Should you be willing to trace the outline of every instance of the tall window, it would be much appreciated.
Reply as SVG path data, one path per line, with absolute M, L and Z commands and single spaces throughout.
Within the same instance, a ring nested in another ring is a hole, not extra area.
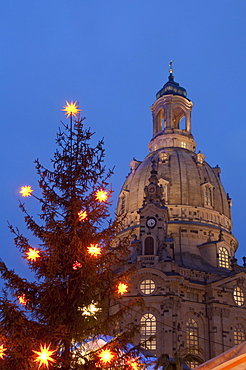
M 198 325 L 196 321 L 194 319 L 190 318 L 186 323 L 186 345 L 188 350 L 189 348 L 190 353 L 197 354 L 199 353 L 199 348 L 198 329 Z M 198 364 L 196 361 L 192 361 L 188 364 L 190 368 L 193 368 L 199 365 Z
M 156 350 L 156 318 L 153 314 L 149 313 L 145 313 L 141 318 L 140 323 L 140 332 L 142 345 L 147 349 L 150 350 Z
M 212 205 L 212 188 L 209 186 L 205 186 L 205 192 L 204 196 L 205 200 L 205 206 L 207 206 L 211 207 Z
M 149 236 L 147 237 L 146 238 L 144 244 L 145 248 L 144 249 L 144 254 L 147 255 L 153 255 L 154 253 L 154 241 L 153 237 Z
M 244 293 L 242 289 L 238 286 L 236 286 L 233 291 L 233 297 L 235 302 L 238 306 L 242 306 L 244 303 L 245 298 L 244 297 Z
M 230 268 L 229 258 L 229 254 L 228 250 L 224 247 L 220 247 L 218 251 L 218 257 L 219 267 Z
M 243 326 L 239 324 L 237 324 L 234 328 L 234 345 L 237 345 L 245 341 L 245 334 Z

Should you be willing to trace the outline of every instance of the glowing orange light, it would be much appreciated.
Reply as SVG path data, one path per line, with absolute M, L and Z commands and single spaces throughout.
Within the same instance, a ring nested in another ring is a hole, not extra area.
M 4 348 L 3 345 L 4 344 L 0 345 L 0 359 L 1 359 L 7 354 L 3 353 L 8 349 L 6 348 Z
M 89 248 L 88 246 L 87 249 L 88 253 L 91 254 L 91 255 L 96 257 L 101 254 L 101 248 L 97 245 L 99 244 L 90 244 Z
M 78 215 L 79 221 L 82 221 L 86 219 L 87 217 L 87 212 L 85 211 L 80 210 L 82 211 L 78 212 Z
M 76 101 L 75 102 L 71 101 L 69 104 L 67 100 L 66 102 L 66 105 L 62 108 L 65 108 L 61 110 L 66 112 L 65 113 L 67 116 L 67 118 L 71 116 L 77 117 L 75 116 L 82 110 L 78 109 L 78 105 Z
M 18 296 L 18 298 L 19 304 L 24 305 L 26 305 L 29 300 L 30 299 L 27 299 L 25 294 L 20 295 L 22 296 Z
M 40 251 L 34 248 L 29 248 L 28 252 L 26 252 L 27 258 L 28 260 L 32 261 L 36 261 L 37 258 L 40 258 Z
M 96 200 L 98 200 L 100 202 L 106 202 L 106 201 L 108 197 L 107 191 L 102 190 L 98 190 L 96 193 Z
M 45 343 L 44 346 L 40 345 L 40 351 L 36 351 L 34 350 L 32 351 L 38 355 L 34 361 L 37 362 L 39 362 L 39 366 L 38 369 L 43 365 L 47 367 L 48 369 L 49 363 L 49 362 L 53 362 L 54 363 L 55 361 L 56 360 L 51 357 L 55 352 L 55 350 L 50 350 L 50 343 L 47 348 Z
M 77 261 L 76 260 L 73 264 L 73 269 L 76 270 L 82 267 L 82 264 Z
M 117 293 L 121 295 L 122 295 L 128 291 L 128 285 L 126 283 L 122 283 L 120 282 L 117 287 Z
M 131 359 L 127 361 L 127 365 L 131 368 L 129 369 L 135 370 L 139 370 L 139 366 L 141 365 L 137 360 L 139 359 Z
M 31 196 L 31 194 L 33 191 L 31 188 L 31 186 L 22 186 L 20 192 L 24 198 L 25 197 Z
M 106 350 L 102 350 L 100 354 L 98 355 L 102 363 L 105 365 L 111 362 L 112 362 L 113 358 L 114 358 L 114 354 L 108 349 L 104 349 Z

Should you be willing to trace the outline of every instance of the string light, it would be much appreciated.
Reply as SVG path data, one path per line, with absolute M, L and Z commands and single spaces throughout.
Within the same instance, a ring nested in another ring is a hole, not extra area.
M 19 194 L 20 192 L 22 196 L 25 197 L 31 196 L 33 194 L 30 194 L 34 191 L 31 189 L 31 186 L 22 186 L 20 191 Z
M 50 350 L 50 343 L 47 348 L 45 343 L 44 346 L 40 345 L 40 351 L 36 351 L 34 350 L 32 351 L 38 355 L 34 361 L 35 362 L 39 362 L 39 366 L 38 369 L 43 365 L 47 367 L 48 369 L 49 363 L 50 362 L 57 362 L 51 357 L 55 352 L 55 350 Z
M 82 110 L 77 108 L 79 107 L 79 106 L 75 100 L 75 102 L 71 101 L 70 104 L 67 100 L 66 102 L 66 104 L 63 108 L 62 111 L 65 111 L 65 113 L 67 116 L 67 118 L 72 116 L 76 117 L 76 115 Z
M 107 191 L 105 191 L 101 189 L 102 190 L 98 190 L 96 193 L 96 200 L 98 200 L 100 202 L 106 202 L 107 198 L 108 198 L 108 194 Z
M 40 258 L 40 251 L 34 248 L 29 248 L 28 252 L 26 252 L 27 258 L 28 260 L 32 261 L 36 261 L 37 258 Z
M 87 250 L 89 254 L 96 257 L 101 254 L 101 248 L 97 245 L 99 244 L 89 244 L 91 245 L 87 247 Z

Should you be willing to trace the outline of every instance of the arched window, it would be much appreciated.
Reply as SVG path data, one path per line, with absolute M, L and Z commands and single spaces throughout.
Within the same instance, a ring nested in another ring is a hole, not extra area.
M 229 254 L 228 250 L 224 247 L 220 247 L 218 251 L 218 257 L 219 267 L 230 268 L 229 258 Z
M 234 328 L 234 345 L 237 345 L 245 341 L 245 334 L 243 326 L 239 324 L 237 324 Z
M 147 255 L 153 255 L 154 253 L 154 241 L 153 237 L 149 236 L 147 237 L 146 238 L 144 242 L 144 254 Z
M 140 332 L 142 345 L 147 349 L 150 350 L 156 350 L 156 318 L 153 314 L 149 313 L 145 313 L 141 318 L 140 323 Z
M 190 353 L 197 354 L 199 353 L 199 348 L 198 329 L 198 325 L 196 321 L 193 319 L 191 318 L 190 317 L 186 323 L 186 345 L 188 350 L 189 348 Z M 196 361 L 192 361 L 188 364 L 190 368 L 193 368 L 199 365 L 198 364 Z

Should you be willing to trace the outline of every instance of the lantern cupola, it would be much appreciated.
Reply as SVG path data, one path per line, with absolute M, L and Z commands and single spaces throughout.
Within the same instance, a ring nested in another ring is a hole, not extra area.
M 158 149 L 168 147 L 179 147 L 193 151 L 195 151 L 196 145 L 191 132 L 191 111 L 193 106 L 192 102 L 188 99 L 186 90 L 174 81 L 172 62 L 169 63 L 169 74 L 168 81 L 156 95 L 156 100 L 151 108 L 153 119 L 153 137 L 149 145 L 150 153 Z

